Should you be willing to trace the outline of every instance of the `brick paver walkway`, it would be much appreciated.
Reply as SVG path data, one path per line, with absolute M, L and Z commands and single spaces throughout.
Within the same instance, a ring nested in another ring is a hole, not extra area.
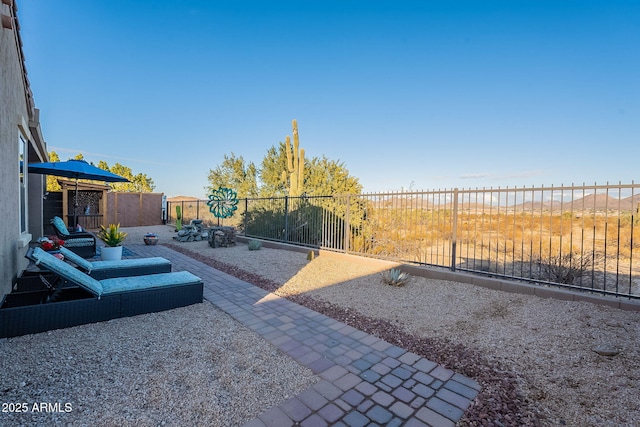
M 142 257 L 161 256 L 171 260 L 175 271 L 187 270 L 203 279 L 206 299 L 260 335 L 283 352 L 319 376 L 320 381 L 301 393 L 266 411 L 243 427 L 330 426 L 454 426 L 481 388 L 477 382 L 426 359 L 352 327 L 275 295 L 163 246 L 130 245 L 129 248 Z

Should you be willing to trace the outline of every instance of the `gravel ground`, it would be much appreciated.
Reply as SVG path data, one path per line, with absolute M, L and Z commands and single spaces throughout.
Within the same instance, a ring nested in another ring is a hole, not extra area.
M 255 284 L 379 336 L 479 380 L 484 388 L 459 425 L 624 426 L 640 425 L 640 351 L 638 347 L 640 314 L 584 303 L 566 302 L 500 292 L 453 282 L 415 278 L 404 288 L 383 286 L 378 273 L 393 264 L 385 262 L 320 256 L 309 262 L 303 253 L 264 248 L 250 252 L 243 243 L 231 248 L 209 248 L 206 242 L 177 243 L 170 240 L 175 234 L 169 226 L 130 229 L 126 244 L 141 244 L 144 232 L 157 232 L 162 243 Z M 161 425 L 239 425 L 301 390 L 317 380 L 310 372 L 284 357 L 251 332 L 208 303 L 175 310 L 0 341 L 2 403 L 21 402 L 32 403 L 47 402 L 73 405 L 71 413 L 43 414 L 0 414 L 0 425 Z M 591 350 L 598 345 L 609 345 L 620 351 L 617 356 L 605 357 Z
M 310 371 L 283 355 L 260 337 L 206 301 L 200 304 L 173 310 L 13 338 L 0 340 L 0 400 L 3 406 L 0 415 L 0 426 L 238 426 L 305 389 L 318 380 Z
M 8 405 L 0 415 L 1 426 L 197 426 L 238 426 L 255 417 L 265 410 L 300 392 L 316 381 L 312 373 L 283 355 L 259 337 L 210 304 L 206 302 L 188 307 L 162 312 L 13 338 L 0 343 L 2 370 L 0 389 L 3 404 L 27 403 L 26 413 L 10 413 Z M 42 402 L 59 406 L 53 414 L 34 411 Z
M 168 232 L 162 242 L 274 292 L 358 327 L 399 343 L 433 360 L 479 380 L 485 388 L 460 425 L 513 425 L 640 426 L 640 353 L 640 314 L 587 303 L 569 302 L 501 292 L 459 283 L 414 277 L 406 287 L 398 288 L 382 285 L 379 273 L 394 264 L 385 262 L 320 256 L 309 262 L 303 253 L 264 248 L 250 252 L 244 244 L 228 248 L 209 248 L 206 242 L 173 243 Z M 619 353 L 614 356 L 604 356 L 592 350 L 597 346 L 614 347 Z

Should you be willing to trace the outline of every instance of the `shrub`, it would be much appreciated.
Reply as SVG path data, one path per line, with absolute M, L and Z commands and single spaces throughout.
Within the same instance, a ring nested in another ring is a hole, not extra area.
M 258 240 L 252 239 L 248 241 L 248 249 L 251 251 L 260 249 L 262 245 L 262 242 Z
M 381 273 L 382 282 L 388 285 L 400 287 L 408 283 L 410 276 L 408 273 L 403 272 L 398 268 L 392 268 L 394 269 L 387 270 Z
M 592 254 L 568 253 L 568 254 L 549 256 L 546 259 L 538 260 L 542 269 L 542 278 L 556 283 L 573 285 L 577 283 L 584 276 L 596 265 L 600 264 L 604 258 L 601 254 Z

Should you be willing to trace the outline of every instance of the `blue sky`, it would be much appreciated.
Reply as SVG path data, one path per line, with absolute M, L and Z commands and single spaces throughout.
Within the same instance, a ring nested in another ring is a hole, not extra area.
M 291 136 L 291 119 L 297 119 L 301 144 L 309 157 L 326 157 L 341 161 L 369 192 L 408 189 L 502 187 L 638 181 L 640 140 L 640 2 L 634 0 L 472 1 L 376 1 L 106 0 L 17 1 L 29 77 L 47 145 L 65 159 L 81 151 L 89 161 L 119 162 L 153 178 L 159 193 L 205 197 L 208 171 L 221 163 L 225 153 L 233 153 L 259 165 L 268 148 Z

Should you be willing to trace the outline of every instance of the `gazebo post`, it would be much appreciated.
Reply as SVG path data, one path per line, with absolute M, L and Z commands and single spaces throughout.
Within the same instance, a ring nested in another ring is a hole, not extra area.
M 68 221 L 68 191 L 66 183 L 62 182 L 62 184 L 59 179 L 58 181 L 61 185 L 62 191 L 62 214 L 63 220 L 67 226 L 68 228 L 70 225 Z
M 107 212 L 108 205 L 107 194 L 107 190 L 105 187 L 102 192 L 101 203 L 102 207 L 101 209 L 103 217 L 102 224 L 106 226 L 108 223 L 108 210 Z

